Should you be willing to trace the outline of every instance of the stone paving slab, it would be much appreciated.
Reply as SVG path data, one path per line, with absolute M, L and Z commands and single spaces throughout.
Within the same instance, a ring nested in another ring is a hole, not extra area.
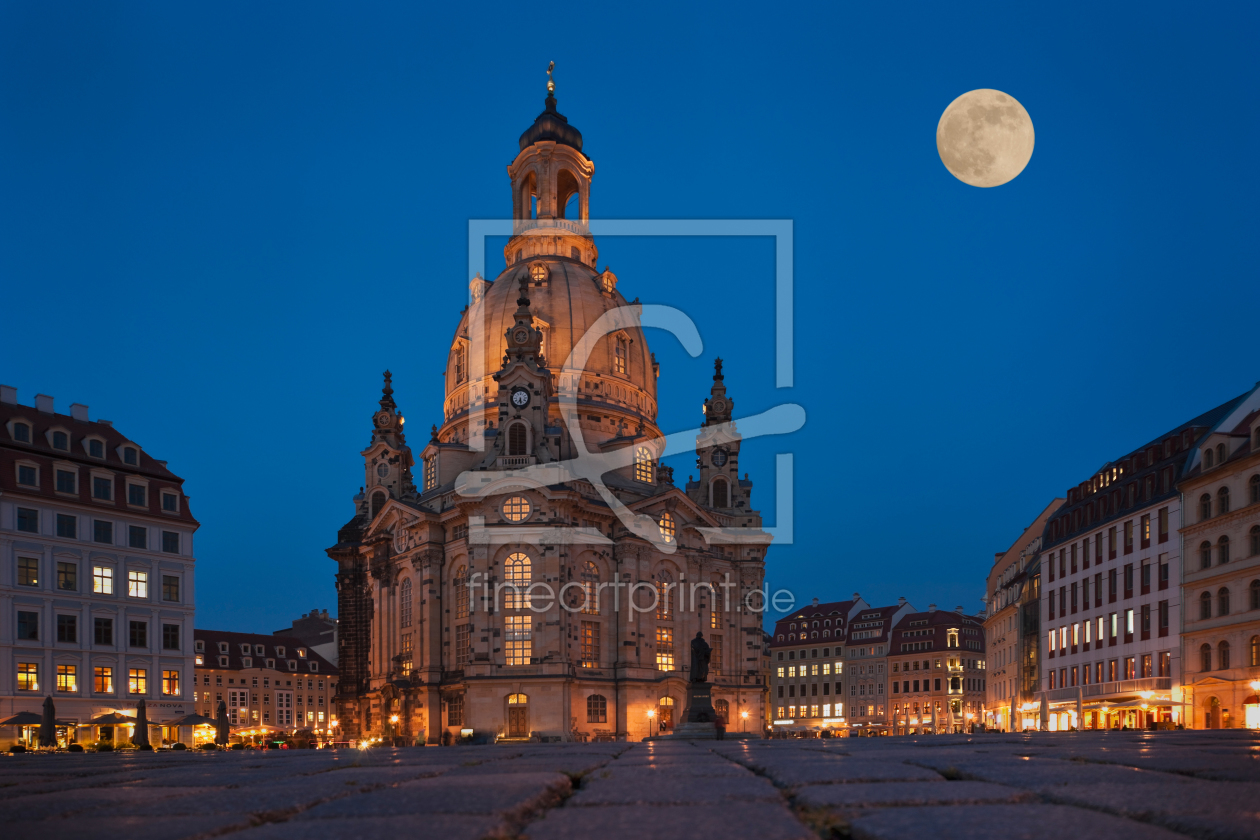
M 848 826 L 854 840 L 922 840 L 926 836 L 941 840 L 1059 840 L 1065 838 L 1094 837 L 1112 840 L 1174 840 L 1183 836 L 1165 829 L 1087 810 L 1051 805 L 1026 804 L 1014 805 L 931 806 L 919 808 L 890 808 L 857 818 Z
M 842 809 L 899 806 L 914 806 L 954 804 L 1008 803 L 1037 800 L 1032 792 L 1002 785 L 971 781 L 956 781 L 948 784 L 929 782 L 888 782 L 806 786 L 795 791 L 795 805 L 808 808 L 833 808 Z
M 925 835 L 1003 840 L 1072 837 L 1126 839 L 1260 840 L 1260 736 L 1234 731 L 1161 733 L 1071 733 L 822 740 L 489 745 L 472 747 L 308 751 L 0 756 L 0 821 L 6 836 L 119 840 L 207 840 L 211 837 L 391 839 L 417 832 L 447 840 L 649 837 L 653 840 L 709 838 L 771 840 L 844 836 L 859 840 L 921 840 Z

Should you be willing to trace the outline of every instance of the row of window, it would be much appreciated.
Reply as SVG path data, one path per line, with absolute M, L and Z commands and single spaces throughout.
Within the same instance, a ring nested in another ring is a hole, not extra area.
M 1231 599 L 1229 587 L 1222 586 L 1218 590 L 1214 600 L 1213 595 L 1210 591 L 1203 591 L 1199 597 L 1200 611 L 1199 616 L 1200 620 L 1205 620 L 1213 617 L 1213 600 L 1216 602 L 1216 616 L 1225 616 L 1231 613 Z M 1249 610 L 1260 610 L 1260 579 L 1252 581 L 1248 587 L 1249 599 Z
M 58 466 L 54 468 L 54 484 L 56 492 L 66 495 L 78 495 L 80 474 L 77 468 L 71 469 Z M 115 501 L 115 479 L 107 476 L 92 475 L 91 480 L 91 499 L 110 502 Z M 147 484 L 128 480 L 126 484 L 126 499 L 129 506 L 147 508 L 149 503 L 149 490 Z M 16 466 L 18 485 L 37 489 L 40 485 L 40 467 L 34 463 L 18 462 Z M 179 509 L 179 496 L 175 491 L 163 490 L 160 494 L 162 511 L 176 514 Z
M 1092 561 L 1096 566 L 1104 563 L 1104 535 L 1100 530 L 1091 540 L 1088 536 L 1080 542 L 1049 553 L 1046 566 L 1049 581 L 1054 581 L 1057 575 L 1061 578 L 1078 572 L 1078 555 L 1081 570 L 1089 569 Z M 1118 533 L 1123 535 L 1123 554 L 1132 554 L 1135 547 L 1135 520 L 1127 520 L 1121 527 L 1113 526 L 1108 529 L 1106 547 L 1107 559 L 1117 559 L 1119 547 Z M 1152 540 L 1151 514 L 1143 514 L 1138 521 L 1136 534 L 1142 548 L 1149 548 Z M 1169 507 L 1158 509 L 1156 519 L 1159 544 L 1169 540 Z
M 1231 647 L 1228 641 L 1220 641 L 1216 647 L 1215 656 L 1215 663 L 1216 669 L 1227 670 L 1232 667 L 1231 658 Z M 1214 670 L 1213 665 L 1213 650 L 1211 644 L 1205 643 L 1200 646 L 1200 671 L 1207 672 Z M 1260 636 L 1251 636 L 1249 643 L 1248 667 L 1260 667 Z
M 1052 668 L 1047 671 L 1048 689 L 1064 688 L 1142 678 L 1171 676 L 1171 651 L 1163 651 L 1156 654 L 1143 654 L 1139 657 L 1131 656 L 1056 669 Z
M 41 641 L 41 614 L 37 611 L 18 610 L 17 615 L 17 640 L 22 641 Z M 79 643 L 79 615 L 57 613 L 55 617 L 57 643 Z M 114 622 L 113 617 L 93 617 L 93 645 L 110 646 L 115 645 Z M 149 649 L 148 621 L 130 620 L 128 628 L 128 647 L 134 649 Z M 163 623 L 161 631 L 161 650 L 176 651 L 181 649 L 181 625 Z
M 24 692 L 41 692 L 40 662 L 17 662 L 17 689 Z M 56 692 L 75 693 L 79 692 L 78 679 L 78 666 L 73 664 L 57 664 L 56 669 Z M 148 696 L 148 670 L 144 668 L 130 668 L 127 674 L 127 695 Z M 92 692 L 96 694 L 111 694 L 115 692 L 113 667 L 94 667 Z M 178 670 L 162 670 L 161 675 L 161 696 L 176 697 L 180 696 L 180 678 Z
M 829 704 L 802 706 L 791 705 L 776 707 L 776 719 L 793 719 L 797 717 L 798 708 L 802 718 L 833 718 L 833 706 Z M 843 703 L 835 703 L 834 708 L 834 717 L 843 717 Z
M 33 442 L 33 428 L 29 423 L 18 420 L 11 423 L 11 436 L 14 441 L 29 444 Z M 51 429 L 48 434 L 49 445 L 55 450 L 69 452 L 71 441 L 69 432 L 59 429 Z M 103 438 L 88 437 L 84 439 L 84 449 L 90 457 L 104 460 L 106 455 L 106 445 Z M 120 448 L 119 453 L 124 464 L 137 466 L 139 451 L 136 447 L 127 445 Z
M 1137 618 L 1140 614 L 1140 633 L 1143 640 L 1150 638 L 1152 618 L 1151 604 L 1142 604 L 1138 613 L 1132 608 L 1123 611 L 1123 615 L 1114 611 L 1108 615 L 1049 629 L 1048 634 L 1048 654 L 1050 658 L 1066 655 L 1070 652 L 1075 654 L 1079 648 L 1088 652 L 1095 639 L 1097 647 L 1116 645 L 1120 641 L 1121 631 L 1123 627 L 1123 642 L 1127 644 L 1133 642 Z M 1159 636 L 1167 636 L 1169 632 L 1170 605 L 1168 600 L 1160 600 L 1157 605 Z
M 115 522 L 107 520 L 92 519 L 91 542 L 113 546 L 117 544 Z M 40 511 L 36 509 L 20 507 L 16 508 L 16 529 L 20 532 L 40 534 Z M 80 539 L 79 516 L 57 513 L 55 517 L 55 532 L 57 537 L 68 539 Z M 150 551 L 150 529 L 144 526 L 126 525 L 126 547 Z M 162 530 L 160 534 L 160 550 L 165 553 L 180 554 L 180 536 L 178 532 Z
M 1227 535 L 1222 535 L 1215 546 L 1216 564 L 1221 565 L 1229 563 L 1231 554 L 1231 541 Z M 1200 570 L 1212 568 L 1214 548 L 1210 541 L 1201 541 L 1199 548 L 1200 560 Z M 1249 534 L 1249 542 L 1250 556 L 1260 555 L 1260 524 L 1251 528 Z
M 1092 579 L 1086 575 L 1082 580 L 1061 586 L 1057 589 L 1047 588 L 1048 619 L 1078 612 L 1078 592 L 1080 596 L 1079 609 L 1087 612 L 1091 607 L 1091 587 L 1093 591 L 1093 607 L 1102 607 L 1104 591 L 1102 572 L 1097 572 Z M 1123 567 L 1123 597 L 1126 601 L 1134 596 L 1135 575 L 1140 573 L 1141 595 L 1149 594 L 1152 586 L 1153 563 L 1144 560 L 1136 570 L 1132 563 Z M 1120 570 L 1112 567 L 1106 575 L 1108 604 L 1116 602 L 1119 596 Z M 1166 554 L 1161 554 L 1158 559 L 1158 590 L 1168 590 L 1170 572 Z
M 241 654 L 247 656 L 252 654 L 261 657 L 266 656 L 266 646 L 262 644 L 253 644 L 241 641 L 237 646 Z M 228 654 L 230 647 L 228 641 L 219 641 L 216 648 L 220 654 Z M 282 658 L 286 656 L 286 646 L 276 645 L 274 649 L 276 656 Z M 195 640 L 195 652 L 204 653 L 206 649 L 204 640 Z M 297 656 L 304 659 L 307 655 L 307 648 L 299 647 L 295 649 Z
M 17 557 L 17 586 L 40 587 L 40 574 L 41 558 L 21 556 Z M 70 561 L 56 561 L 56 590 L 79 592 L 78 563 Z M 91 593 L 101 595 L 113 595 L 115 571 L 112 566 L 94 564 L 92 568 Z M 127 570 L 127 597 L 139 599 L 149 599 L 149 571 Z M 161 579 L 161 601 L 178 603 L 180 599 L 180 576 L 162 574 Z

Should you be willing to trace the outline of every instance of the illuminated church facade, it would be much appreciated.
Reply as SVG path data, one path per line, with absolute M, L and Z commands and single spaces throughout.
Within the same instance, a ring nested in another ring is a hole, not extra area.
M 336 562 L 340 626 L 338 720 L 342 738 L 437 744 L 460 738 L 633 739 L 669 731 L 684 712 L 690 642 L 699 632 L 712 648 L 710 675 L 715 708 L 732 731 L 762 732 L 766 703 L 760 601 L 768 539 L 751 504 L 751 481 L 738 475 L 740 443 L 719 359 L 696 440 L 698 477 L 677 487 L 670 468 L 660 464 L 664 443 L 656 422 L 658 365 L 613 273 L 596 269 L 597 248 L 587 228 L 594 163 L 582 152 L 582 136 L 557 110 L 551 83 L 545 109 L 519 140 L 519 154 L 508 168 L 515 230 L 505 249 L 507 268 L 492 282 L 475 277 L 447 358 L 442 418 L 415 455 L 408 443 L 388 372 L 364 459 L 365 485 L 328 555 Z M 582 458 L 607 458 L 608 471 L 583 474 L 567 466 Z

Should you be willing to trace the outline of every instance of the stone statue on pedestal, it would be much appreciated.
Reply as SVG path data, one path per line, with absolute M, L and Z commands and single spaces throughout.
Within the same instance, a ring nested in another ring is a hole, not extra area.
M 702 683 L 707 682 L 711 653 L 711 649 L 704 639 L 702 631 L 698 631 L 696 635 L 691 642 L 691 656 L 690 679 L 691 683 Z

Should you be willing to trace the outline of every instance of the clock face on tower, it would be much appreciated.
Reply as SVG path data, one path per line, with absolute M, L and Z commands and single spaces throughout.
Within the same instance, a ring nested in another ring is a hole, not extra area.
M 382 411 L 377 414 L 376 420 L 377 426 L 384 427 L 389 425 L 391 417 L 388 411 Z
M 727 463 L 728 457 L 726 450 L 722 449 L 716 449 L 712 455 L 712 464 L 717 467 L 722 467 Z
M 530 401 L 530 396 L 529 392 L 526 388 L 518 386 L 511 391 L 510 399 L 513 406 L 519 409 L 526 407 Z

